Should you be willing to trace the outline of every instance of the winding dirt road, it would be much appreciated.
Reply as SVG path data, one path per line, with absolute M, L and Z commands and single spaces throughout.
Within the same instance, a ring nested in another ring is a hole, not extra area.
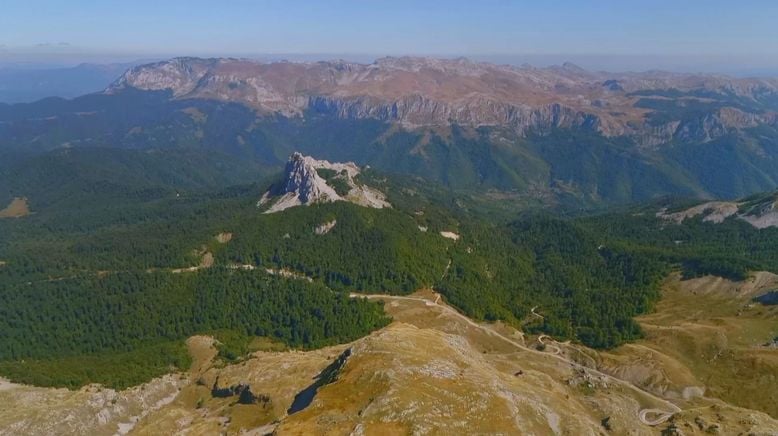
M 500 339 L 522 350 L 527 352 L 540 354 L 558 359 L 576 368 L 607 379 L 628 389 L 650 398 L 655 401 L 664 405 L 669 410 L 664 410 L 653 408 L 639 410 L 638 418 L 644 425 L 655 426 L 663 423 L 671 418 L 674 414 L 683 411 L 680 407 L 666 400 L 640 388 L 631 383 L 567 359 L 561 354 L 561 350 L 555 344 L 556 352 L 548 353 L 529 348 L 495 331 L 475 322 L 449 306 L 438 303 L 440 295 L 436 293 L 436 300 L 432 301 L 428 299 L 419 297 L 396 296 L 381 294 L 368 294 L 350 293 L 350 298 L 384 299 L 389 300 L 406 300 L 423 302 L 427 306 L 434 306 L 460 319 L 469 325 L 482 331 L 489 335 Z M 649 419 L 649 415 L 656 415 L 655 419 Z M 542 344 L 542 338 L 548 337 L 544 335 L 539 338 Z
M 638 415 L 639 420 L 645 425 L 654 426 L 661 424 L 669 420 L 674 414 L 674 413 L 669 412 L 658 409 L 642 409 Z M 653 420 L 648 418 L 648 415 L 657 415 Z
M 552 349 L 554 351 L 547 351 L 552 354 L 556 355 L 560 355 L 563 353 L 562 352 L 561 348 L 556 345 L 556 341 L 551 340 L 553 344 L 549 343 L 545 343 L 543 340 L 546 338 L 551 338 L 546 335 L 542 335 L 538 337 L 538 342 L 545 347 L 545 351 L 546 350 Z

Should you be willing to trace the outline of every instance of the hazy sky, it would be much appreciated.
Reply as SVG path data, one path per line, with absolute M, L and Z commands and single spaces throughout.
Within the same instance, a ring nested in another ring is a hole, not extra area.
M 3 52 L 57 52 L 145 55 L 240 55 L 281 53 L 286 54 L 425 54 L 483 56 L 530 55 L 601 56 L 638 56 L 698 59 L 733 59 L 758 65 L 778 65 L 778 1 L 734 0 L 657 0 L 645 1 L 587 0 L 509 1 L 487 0 L 410 1 L 332 0 L 327 1 L 163 0 L 104 1 L 83 0 L 41 1 L 31 0 L 2 0 L 0 7 L 0 57 Z

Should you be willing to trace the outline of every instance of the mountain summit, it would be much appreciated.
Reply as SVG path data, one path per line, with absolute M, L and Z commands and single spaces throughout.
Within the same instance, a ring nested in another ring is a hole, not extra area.
M 294 206 L 340 201 L 347 201 L 367 207 L 380 208 L 391 207 L 382 193 L 357 182 L 356 178 L 362 170 L 353 162 L 343 163 L 331 163 L 325 160 L 318 160 L 295 151 L 290 157 L 285 167 L 283 181 L 266 192 L 260 200 L 257 206 L 271 205 L 264 213 L 271 213 L 278 212 Z

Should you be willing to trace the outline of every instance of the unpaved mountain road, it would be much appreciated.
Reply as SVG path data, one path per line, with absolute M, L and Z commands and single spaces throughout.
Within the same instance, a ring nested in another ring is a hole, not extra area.
M 651 426 L 655 426 L 663 423 L 669 420 L 674 414 L 674 413 L 667 412 L 659 409 L 643 409 L 638 413 L 638 418 L 643 424 Z M 649 419 L 648 416 L 652 414 L 657 416 L 653 419 Z
M 440 295 L 436 293 L 436 301 L 420 297 L 396 296 L 381 294 L 368 294 L 350 293 L 350 297 L 357 298 L 416 301 L 422 302 L 427 306 L 436 307 L 449 314 L 456 317 L 471 326 L 527 352 L 540 354 L 558 359 L 576 368 L 604 378 L 610 381 L 647 397 L 666 406 L 667 410 L 653 408 L 640 410 L 637 417 L 644 425 L 655 426 L 663 423 L 671 418 L 674 414 L 683 411 L 680 407 L 668 401 L 638 387 L 631 383 L 567 359 L 561 353 L 561 349 L 555 345 L 556 352 L 548 353 L 529 348 L 503 335 L 496 331 L 477 323 L 449 306 L 438 303 Z M 648 418 L 648 415 L 657 415 L 653 420 Z M 548 337 L 544 335 L 540 338 Z
M 562 355 L 562 349 L 556 345 L 556 341 L 553 341 L 549 336 L 545 335 L 538 336 L 538 342 L 545 348 L 543 350 L 555 355 Z M 551 339 L 551 343 L 545 343 L 544 340 L 545 338 Z

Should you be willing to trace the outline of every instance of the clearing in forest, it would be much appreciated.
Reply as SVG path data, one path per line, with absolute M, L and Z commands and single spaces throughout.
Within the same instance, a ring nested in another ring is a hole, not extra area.
M 26 197 L 15 197 L 8 206 L 0 211 L 0 218 L 18 218 L 26 216 L 30 214 L 30 212 Z

